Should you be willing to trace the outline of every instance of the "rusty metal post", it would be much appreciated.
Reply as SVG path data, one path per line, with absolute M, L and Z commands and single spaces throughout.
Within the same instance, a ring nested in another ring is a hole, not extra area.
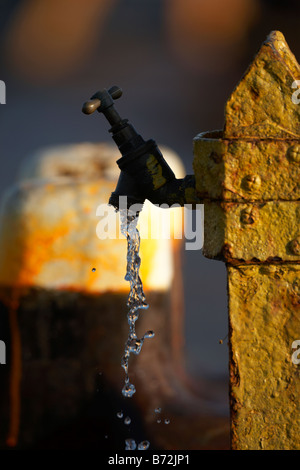
M 300 367 L 292 361 L 292 343 L 300 337 L 300 231 L 299 227 L 300 213 L 300 104 L 292 97 L 300 76 L 300 68 L 280 32 L 274 31 L 268 37 L 227 102 L 225 110 L 225 130 L 199 134 L 194 141 L 195 156 L 194 165 L 198 195 L 205 198 L 205 220 L 203 253 L 206 257 L 226 261 L 228 277 L 228 305 L 229 311 L 231 442 L 231 449 L 300 449 L 300 419 L 299 411 Z

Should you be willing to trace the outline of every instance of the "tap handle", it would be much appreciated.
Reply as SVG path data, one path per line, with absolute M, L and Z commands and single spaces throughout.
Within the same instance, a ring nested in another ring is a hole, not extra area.
M 83 104 L 82 111 L 85 114 L 91 114 L 95 111 L 103 112 L 113 105 L 113 101 L 121 97 L 122 95 L 122 89 L 117 86 L 111 86 L 108 90 L 104 89 L 94 94 L 91 99 L 87 101 Z
M 108 89 L 108 92 L 114 100 L 118 99 L 122 96 L 122 92 L 123 93 L 121 88 L 117 86 L 113 86 Z
M 97 98 L 86 101 L 83 105 L 82 110 L 83 113 L 88 115 L 91 114 L 101 106 L 101 102 L 100 99 Z

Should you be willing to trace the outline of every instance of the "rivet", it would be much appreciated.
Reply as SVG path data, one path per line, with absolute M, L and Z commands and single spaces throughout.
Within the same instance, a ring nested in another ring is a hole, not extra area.
M 290 249 L 292 253 L 296 255 L 300 255 L 300 237 L 296 237 L 296 238 L 292 240 L 289 244 Z
M 287 155 L 289 159 L 295 162 L 300 163 L 300 145 L 294 145 L 288 148 Z
M 261 185 L 261 179 L 259 175 L 252 174 L 248 174 L 250 175 L 245 176 L 242 182 L 242 186 L 248 191 L 254 191 L 259 189 Z
M 259 213 L 257 208 L 255 207 L 251 207 L 251 206 L 241 211 L 240 219 L 243 224 L 252 224 L 257 221 L 259 217 Z

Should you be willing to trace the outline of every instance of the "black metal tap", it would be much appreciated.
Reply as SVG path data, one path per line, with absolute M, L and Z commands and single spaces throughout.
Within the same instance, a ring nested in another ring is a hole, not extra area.
M 120 196 L 127 196 L 127 209 L 135 205 L 135 211 L 140 211 L 146 198 L 154 204 L 177 205 L 191 204 L 195 205 L 199 201 L 196 196 L 194 175 L 188 175 L 182 179 L 176 179 L 175 175 L 163 157 L 155 141 L 151 139 L 146 141 L 139 135 L 127 119 L 122 119 L 114 107 L 114 101 L 122 96 L 122 90 L 116 85 L 107 90 L 104 89 L 95 93 L 90 100 L 84 103 L 82 110 L 85 114 L 91 114 L 96 110 L 103 113 L 111 126 L 109 130 L 123 157 L 116 161 L 121 171 L 115 191 L 110 196 L 109 203 L 118 210 L 120 206 Z

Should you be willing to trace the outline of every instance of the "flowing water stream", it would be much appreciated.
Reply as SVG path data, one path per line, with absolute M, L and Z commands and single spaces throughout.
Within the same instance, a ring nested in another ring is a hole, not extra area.
M 127 238 L 127 267 L 125 279 L 130 283 L 130 290 L 127 302 L 128 310 L 127 316 L 129 327 L 129 332 L 125 347 L 124 354 L 121 361 L 121 364 L 125 372 L 125 383 L 121 393 L 126 397 L 132 397 L 136 390 L 134 385 L 129 381 L 129 359 L 131 353 L 138 355 L 143 345 L 145 338 L 150 338 L 154 337 L 154 332 L 150 330 L 145 333 L 142 337 L 138 338 L 136 331 L 135 324 L 139 317 L 139 310 L 148 308 L 145 295 L 143 289 L 143 285 L 139 273 L 141 261 L 139 254 L 140 246 L 140 235 L 137 228 L 138 218 L 138 214 L 126 209 L 120 209 L 121 230 L 122 234 Z

